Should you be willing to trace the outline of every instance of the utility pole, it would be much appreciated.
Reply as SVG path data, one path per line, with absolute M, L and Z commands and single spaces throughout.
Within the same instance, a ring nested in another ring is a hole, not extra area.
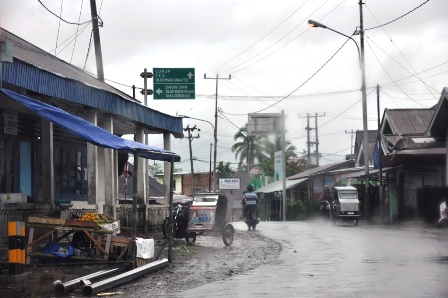
M 362 77 L 362 82 L 361 89 L 362 95 L 363 129 L 364 134 L 363 141 L 363 146 L 365 173 L 365 181 L 364 204 L 365 218 L 369 223 L 370 219 L 370 201 L 368 187 L 369 189 L 369 163 L 368 140 L 368 132 L 367 115 L 366 82 L 365 67 L 364 44 L 363 14 L 362 7 L 364 3 L 360 0 L 359 2 L 360 20 L 360 26 L 359 30 L 360 36 L 360 57 Z
M 382 154 L 381 143 L 381 128 L 380 107 L 380 89 L 378 83 L 376 88 L 377 94 L 377 102 L 378 124 L 378 133 L 377 138 L 378 154 L 378 158 L 379 180 L 379 194 L 380 206 L 380 210 L 382 225 L 384 225 L 383 210 L 383 179 L 381 158 Z
M 104 74 L 102 57 L 102 53 L 100 40 L 99 29 L 99 24 L 98 19 L 99 21 L 99 17 L 97 14 L 96 4 L 96 0 L 90 0 L 91 12 L 93 34 L 95 50 L 96 63 L 97 67 L 97 79 L 104 82 Z M 101 23 L 101 28 L 102 26 L 102 21 Z
M 307 164 L 308 166 L 312 163 L 310 163 L 311 157 L 311 150 L 310 133 L 310 129 L 311 131 L 309 120 L 309 114 L 307 114 L 307 125 L 305 129 L 307 130 L 307 151 L 308 149 L 307 158 Z
M 308 169 L 310 164 L 311 158 L 311 147 L 312 145 L 316 145 L 316 154 L 315 152 L 316 158 L 316 166 L 319 166 L 319 151 L 318 147 L 319 143 L 318 138 L 318 123 L 317 118 L 320 117 L 324 117 L 326 113 L 324 113 L 320 115 L 316 112 L 314 116 L 311 116 L 308 112 L 307 115 L 307 127 L 304 129 L 307 130 L 307 144 L 308 152 L 307 156 L 308 160 Z M 313 143 L 310 139 L 310 130 L 312 130 L 315 129 L 315 140 Z M 310 127 L 310 117 L 315 117 L 315 127 L 313 128 Z M 306 118 L 303 116 L 299 116 L 299 118 Z
M 211 187 L 212 183 L 212 174 L 211 176 L 212 170 L 212 151 L 213 145 L 214 144 L 210 143 L 210 154 L 209 171 L 209 193 L 211 193 L 212 189 Z
M 282 188 L 283 202 L 283 206 L 282 215 L 283 221 L 287 221 L 286 214 L 286 206 L 287 202 L 286 197 L 286 136 L 285 117 L 284 110 L 281 111 L 282 131 L 281 133 L 282 137 L 282 152 L 281 156 L 282 162 Z
M 195 126 L 190 128 L 189 125 L 183 130 L 188 132 L 189 147 L 190 155 L 191 176 L 191 180 L 192 194 L 193 198 L 195 194 L 194 171 L 193 164 L 192 148 L 192 144 L 191 146 L 192 140 L 192 139 L 201 137 L 199 135 L 199 133 L 197 136 L 193 136 L 192 137 L 191 132 L 196 130 L 200 131 L 200 129 L 196 128 L 196 124 Z
M 345 134 L 350 134 L 351 142 L 351 153 L 349 154 L 353 154 L 353 140 L 354 136 L 356 133 L 357 132 L 353 131 L 353 129 L 350 131 L 345 130 Z
M 319 166 L 319 148 L 318 131 L 318 115 L 316 112 L 315 117 L 315 136 L 316 154 L 316 162 L 318 168 Z M 322 116 L 325 116 L 325 112 L 324 115 Z
M 216 192 L 216 168 L 217 148 L 217 130 L 218 110 L 218 82 L 220 79 L 224 80 L 228 80 L 232 79 L 230 74 L 228 78 L 219 78 L 219 76 L 217 73 L 216 78 L 207 78 L 206 74 L 204 74 L 204 79 L 212 79 L 216 80 L 216 84 L 215 105 L 215 115 L 214 136 L 214 157 L 213 178 L 213 191 Z

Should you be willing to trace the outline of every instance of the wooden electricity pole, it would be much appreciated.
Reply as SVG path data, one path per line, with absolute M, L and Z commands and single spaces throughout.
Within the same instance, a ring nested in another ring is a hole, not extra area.
M 207 78 L 206 74 L 204 74 L 204 79 L 212 79 L 216 80 L 216 84 L 215 105 L 215 115 L 214 136 L 214 156 L 213 177 L 213 191 L 216 192 L 216 169 L 217 149 L 217 128 L 218 110 L 218 106 L 217 108 L 218 102 L 218 81 L 221 80 L 228 80 L 232 79 L 230 74 L 228 78 L 219 78 L 219 76 L 217 73 L 216 78 Z

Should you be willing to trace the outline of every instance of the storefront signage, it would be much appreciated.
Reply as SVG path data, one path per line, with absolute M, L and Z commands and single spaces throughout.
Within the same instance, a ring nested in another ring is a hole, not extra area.
M 17 112 L 9 111 L 4 110 L 4 133 L 7 134 L 17 135 L 18 114 Z

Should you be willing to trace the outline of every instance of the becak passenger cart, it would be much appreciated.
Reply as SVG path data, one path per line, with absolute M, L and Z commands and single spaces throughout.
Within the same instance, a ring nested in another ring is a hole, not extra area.
M 335 201 L 336 217 L 334 218 L 335 222 L 337 218 L 348 221 L 353 221 L 354 225 L 357 225 L 360 217 L 361 217 L 360 206 L 357 189 L 352 186 L 345 186 L 343 187 L 334 187 L 334 197 Z
M 189 233 L 194 233 L 200 235 L 221 235 L 224 243 L 226 246 L 230 246 L 233 242 L 234 228 L 231 223 L 232 211 L 232 201 L 226 194 L 214 193 L 200 193 L 195 195 L 192 204 L 189 209 L 189 216 L 187 229 Z

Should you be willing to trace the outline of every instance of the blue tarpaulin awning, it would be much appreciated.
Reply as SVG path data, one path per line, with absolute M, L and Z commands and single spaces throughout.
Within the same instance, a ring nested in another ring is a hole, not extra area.
M 85 141 L 101 147 L 109 148 L 137 155 L 143 158 L 165 161 L 176 162 L 180 161 L 180 156 L 176 155 L 175 153 L 130 140 L 122 138 L 107 131 L 81 118 L 66 112 L 61 109 L 3 88 L 0 90 L 9 97 L 13 99 L 35 112 L 40 116 L 50 121 L 64 129 L 75 136 Z

